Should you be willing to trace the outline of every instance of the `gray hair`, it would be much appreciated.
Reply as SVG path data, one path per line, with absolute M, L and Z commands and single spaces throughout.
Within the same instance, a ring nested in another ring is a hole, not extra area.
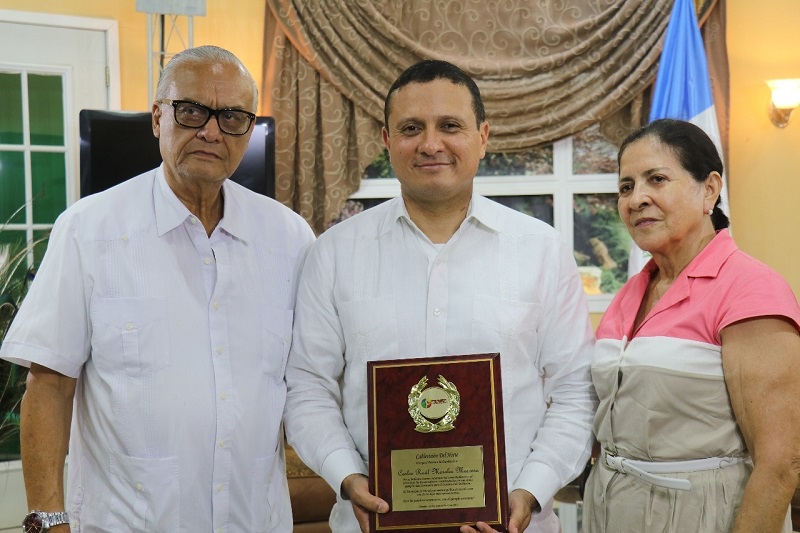
M 213 45 L 205 45 L 187 49 L 175 54 L 163 69 L 156 90 L 156 99 L 165 98 L 167 91 L 174 79 L 177 71 L 185 65 L 209 62 L 226 63 L 237 67 L 250 83 L 252 85 L 254 97 L 253 102 L 253 110 L 257 108 L 258 90 L 255 80 L 239 58 L 227 50 Z

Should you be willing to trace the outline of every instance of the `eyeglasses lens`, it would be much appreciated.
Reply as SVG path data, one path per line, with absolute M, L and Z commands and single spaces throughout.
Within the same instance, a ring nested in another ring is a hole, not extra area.
M 175 106 L 175 117 L 177 122 L 181 125 L 193 128 L 199 128 L 203 126 L 208 122 L 211 111 L 207 108 L 191 103 L 180 103 Z M 220 128 L 223 132 L 235 135 L 240 135 L 246 133 L 250 126 L 251 120 L 250 116 L 245 112 L 234 110 L 219 110 L 216 114 L 218 123 Z

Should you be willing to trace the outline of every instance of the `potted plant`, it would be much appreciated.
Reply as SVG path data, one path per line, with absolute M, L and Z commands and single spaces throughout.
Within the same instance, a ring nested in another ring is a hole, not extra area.
M 27 256 L 34 243 L 26 244 L 0 244 L 0 344 L 5 335 L 27 290 L 29 282 L 33 275 L 33 268 L 27 266 Z M 19 459 L 19 440 L 20 402 L 24 392 L 27 369 L 6 361 L 0 360 L 0 460 Z
M 18 528 L 27 509 L 20 453 L 20 409 L 28 369 L 0 359 L 0 530 L 4 531 Z M 34 276 L 35 267 L 42 255 L 48 235 L 37 237 L 30 241 L 26 240 L 22 231 L 9 225 L 22 210 L 24 206 L 13 213 L 7 222 L 0 225 L 0 341 L 1 345 Z

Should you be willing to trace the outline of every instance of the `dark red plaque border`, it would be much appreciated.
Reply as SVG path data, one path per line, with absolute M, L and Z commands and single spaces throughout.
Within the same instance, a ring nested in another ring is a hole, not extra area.
M 486 522 L 499 531 L 507 531 L 509 515 L 506 472 L 500 356 L 496 353 L 368 362 L 369 490 L 392 505 L 391 450 L 475 446 L 483 446 L 485 486 L 485 504 L 483 508 L 400 511 L 370 516 L 370 532 L 408 530 L 430 533 L 458 532 L 460 525 Z M 451 431 L 438 433 L 420 433 L 415 430 L 415 424 L 408 412 L 408 397 L 412 388 L 424 376 L 428 377 L 428 387 L 436 386 L 439 374 L 455 385 L 460 395 L 460 412 Z

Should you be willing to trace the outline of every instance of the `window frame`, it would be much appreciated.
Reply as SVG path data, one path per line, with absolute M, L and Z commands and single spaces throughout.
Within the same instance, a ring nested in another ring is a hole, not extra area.
M 68 206 L 76 200 L 72 185 L 75 180 L 73 173 L 77 165 L 74 154 L 74 142 L 77 125 L 72 108 L 72 71 L 70 67 L 38 66 L 4 63 L 0 63 L 0 72 L 20 75 L 21 84 L 22 126 L 22 144 L 0 144 L 0 151 L 22 152 L 24 160 L 24 182 L 25 196 L 24 213 L 25 221 L 21 223 L 7 223 L 0 221 L 6 231 L 24 231 L 28 244 L 37 240 L 36 232 L 49 232 L 55 223 L 37 223 L 33 221 L 34 216 L 32 203 L 33 199 L 32 152 L 63 153 L 65 158 L 65 205 Z M 62 100 L 63 145 L 40 145 L 31 143 L 31 131 L 28 75 L 59 75 L 62 80 Z M 35 265 L 34 248 L 30 248 L 27 255 L 27 267 Z M 54 215 L 54 222 L 60 213 Z

